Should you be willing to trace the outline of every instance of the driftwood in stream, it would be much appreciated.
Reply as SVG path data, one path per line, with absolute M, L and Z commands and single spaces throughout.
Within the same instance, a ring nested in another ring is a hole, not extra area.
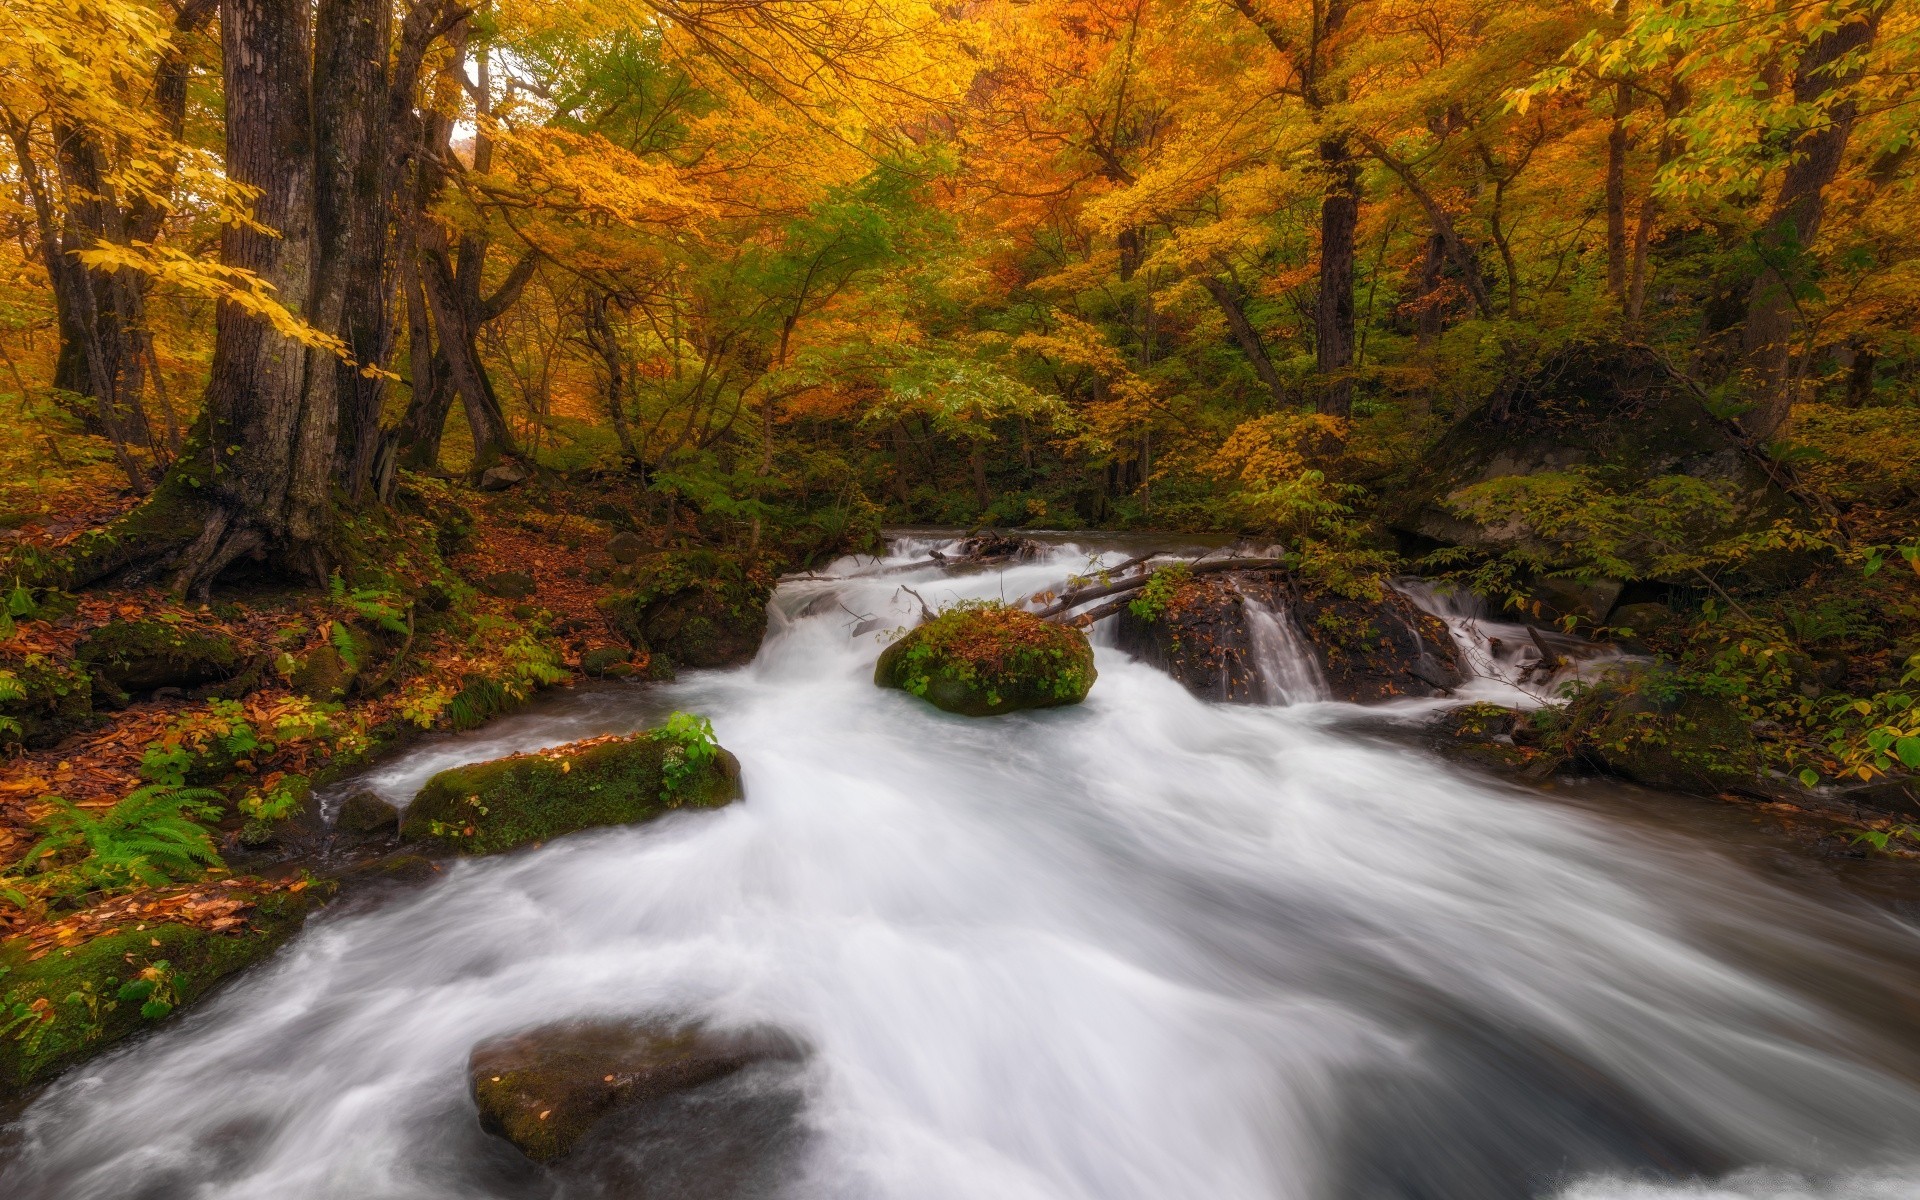
M 1115 611 L 1129 599 L 1130 594 L 1144 589 L 1153 577 L 1151 571 L 1120 581 L 1080 588 L 1068 592 L 1038 614 L 1044 620 L 1058 620 L 1065 618 L 1065 623 L 1084 624 Z M 1193 562 L 1187 568 L 1192 575 L 1200 575 L 1231 571 L 1259 571 L 1285 568 L 1282 560 L 1269 558 L 1231 558 Z M 1089 601 L 1117 595 L 1117 600 L 1090 613 L 1074 617 L 1065 617 L 1071 610 Z

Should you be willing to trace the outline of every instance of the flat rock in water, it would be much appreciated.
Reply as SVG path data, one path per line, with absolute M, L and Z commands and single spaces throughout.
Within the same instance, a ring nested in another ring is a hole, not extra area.
M 483 1127 L 512 1143 L 530 1158 L 546 1164 L 566 1156 L 598 1121 L 613 1111 L 656 1102 L 766 1060 L 797 1060 L 805 1053 L 799 1043 L 776 1031 L 716 1032 L 698 1026 L 679 1028 L 623 1022 L 594 1022 L 546 1026 L 476 1046 L 469 1064 L 473 1093 Z

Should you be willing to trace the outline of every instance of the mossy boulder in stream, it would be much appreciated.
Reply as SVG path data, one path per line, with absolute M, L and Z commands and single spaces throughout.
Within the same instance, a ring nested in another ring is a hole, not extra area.
M 966 603 L 952 607 L 908 633 L 883 651 L 875 670 L 876 685 L 908 691 L 947 711 L 970 716 L 987 716 L 1019 710 L 1077 704 L 1086 697 L 1097 676 L 1091 646 L 1082 632 L 1046 622 L 1029 612 L 994 603 Z
M 680 808 L 718 807 L 741 797 L 740 766 L 731 754 L 714 744 L 704 721 L 679 714 L 663 728 L 627 736 L 609 736 L 447 770 L 432 777 L 403 813 L 401 837 L 462 854 L 490 854 L 553 838 L 582 829 L 642 822 Z
M 162 620 L 114 621 L 97 628 L 75 647 L 75 655 L 105 687 L 101 690 L 124 695 L 141 695 L 164 687 L 193 688 L 230 678 L 240 671 L 244 658 L 232 638 L 218 631 Z
M 1616 671 L 1605 680 L 1580 692 L 1556 718 L 1563 738 L 1580 757 L 1612 773 L 1648 785 L 1682 790 L 1713 792 L 1753 785 L 1761 773 L 1760 757 L 1749 718 L 1734 702 L 1687 687 L 1668 673 L 1653 668 Z
M 295 885 L 290 888 L 220 888 L 211 902 L 235 911 L 218 930 L 207 925 L 162 921 L 140 922 L 131 912 L 123 922 L 67 946 L 37 946 L 23 936 L 0 945 L 0 1097 L 34 1085 L 200 998 L 226 977 L 267 956 L 297 930 L 310 911 L 331 891 L 329 885 Z
M 713 550 L 690 550 L 655 554 L 620 570 L 627 587 L 600 602 L 611 625 L 632 644 L 672 667 L 713 668 L 736 665 L 753 659 L 768 624 L 766 608 L 773 586 L 773 574 L 764 564 Z

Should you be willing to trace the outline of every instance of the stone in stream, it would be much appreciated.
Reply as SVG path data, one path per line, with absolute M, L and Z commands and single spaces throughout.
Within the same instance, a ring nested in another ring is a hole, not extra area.
M 670 727 L 624 736 L 608 736 L 446 770 L 432 777 L 405 810 L 400 829 L 403 839 L 462 854 L 490 854 L 592 827 L 628 824 L 648 820 L 676 809 L 718 807 L 742 796 L 739 763 L 730 753 L 695 734 L 673 732 Z
M 711 550 L 685 550 L 649 555 L 624 570 L 628 587 L 602 600 L 601 607 L 612 627 L 632 645 L 670 667 L 717 668 L 749 662 L 756 654 L 767 625 L 766 607 L 773 588 L 773 574 L 766 564 Z
M 551 1163 L 566 1156 L 598 1122 L 614 1111 L 658 1102 L 765 1060 L 798 1060 L 805 1052 L 796 1041 L 775 1031 L 716 1032 L 698 1026 L 679 1028 L 626 1022 L 592 1022 L 546 1026 L 482 1044 L 473 1049 L 469 1065 L 472 1092 L 483 1127 L 507 1140 L 536 1162 Z
M 1220 701 L 1256 704 L 1270 698 L 1270 681 L 1263 677 L 1255 622 L 1264 615 L 1285 623 L 1312 662 L 1299 664 L 1303 671 L 1316 676 L 1329 698 L 1368 704 L 1406 696 L 1442 695 L 1463 679 L 1454 643 L 1444 623 L 1397 591 L 1384 590 L 1378 599 L 1353 599 L 1279 571 L 1239 571 L 1193 576 L 1181 582 L 1159 606 L 1129 606 L 1119 611 L 1117 637 L 1121 649 L 1166 670 L 1198 697 Z
M 875 685 L 906 690 L 945 710 L 967 716 L 987 716 L 1020 710 L 1076 704 L 1085 699 L 1097 676 L 1090 645 L 1082 632 L 1049 623 L 1026 611 L 991 603 L 955 605 L 905 635 L 883 652 L 875 668 Z

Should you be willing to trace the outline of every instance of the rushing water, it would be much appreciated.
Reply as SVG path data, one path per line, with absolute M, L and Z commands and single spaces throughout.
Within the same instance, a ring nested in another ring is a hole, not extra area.
M 929 1200 L 1499 1200 L 1531 1196 L 1587 1200 L 1888 1200 L 1920 1196 L 1920 1030 L 1914 929 L 1841 893 L 1778 886 L 1701 839 L 1517 791 L 1341 726 L 1351 708 L 1211 706 L 1106 646 L 1084 706 L 980 721 L 948 716 L 869 680 L 882 628 L 952 596 L 1020 596 L 1058 581 L 1075 556 L 976 575 L 882 571 L 923 556 L 925 545 L 898 545 L 895 556 L 782 586 L 765 648 L 749 669 L 694 675 L 670 687 L 597 690 L 395 761 L 371 781 L 399 798 L 446 764 L 647 723 L 671 707 L 704 711 L 746 767 L 747 802 L 456 866 L 424 890 L 323 915 L 270 963 L 150 1037 L 67 1075 L 21 1119 L 0 1196 L 29 1198 L 752 1197 Z M 588 1171 L 537 1172 L 479 1132 L 466 1090 L 466 1055 L 480 1039 L 556 1019 L 633 1014 L 785 1027 L 812 1047 L 804 1066 L 751 1071 L 618 1127 Z

